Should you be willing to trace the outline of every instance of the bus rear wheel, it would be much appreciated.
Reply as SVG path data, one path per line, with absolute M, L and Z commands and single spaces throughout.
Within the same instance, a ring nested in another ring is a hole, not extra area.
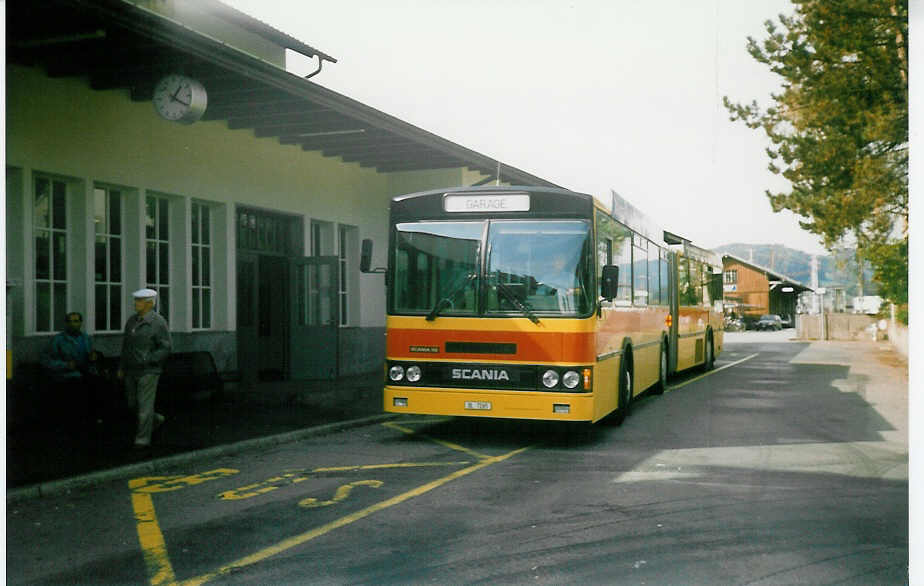
M 658 395 L 662 394 L 666 390 L 667 384 L 667 346 L 662 342 L 660 349 L 659 370 L 659 378 L 656 384 L 652 387 L 651 394 Z
M 703 371 L 709 371 L 714 368 L 715 360 L 713 337 L 711 333 L 707 335 L 705 347 L 705 358 L 703 366 Z

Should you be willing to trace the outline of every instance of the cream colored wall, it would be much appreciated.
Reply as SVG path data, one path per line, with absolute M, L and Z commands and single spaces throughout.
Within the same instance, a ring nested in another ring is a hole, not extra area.
M 361 209 L 370 195 L 384 200 L 388 195 L 388 178 L 357 164 L 349 164 L 289 145 L 281 145 L 273 138 L 256 139 L 251 130 L 229 130 L 223 121 L 201 122 L 186 126 L 159 119 L 150 102 L 133 103 L 124 91 L 91 91 L 81 79 L 47 79 L 37 71 L 13 66 L 7 72 L 7 158 L 8 164 L 39 167 L 46 171 L 82 177 L 223 202 L 241 202 L 287 212 L 304 213 L 324 210 L 323 219 L 356 223 L 356 214 L 371 220 L 377 216 Z
M 91 91 L 83 79 L 50 79 L 40 70 L 13 65 L 7 68 L 7 166 L 22 169 L 26 176 L 19 183 L 26 192 L 34 170 L 73 178 L 90 185 L 96 182 L 222 203 L 246 205 L 301 216 L 306 227 L 312 219 L 358 226 L 359 238 L 372 238 L 375 243 L 373 266 L 385 266 L 389 199 L 394 195 L 473 182 L 483 176 L 461 169 L 379 174 L 375 170 L 303 150 L 299 146 L 281 145 L 273 138 L 255 138 L 251 130 L 229 130 L 223 121 L 200 122 L 187 126 L 166 121 L 157 116 L 151 102 L 131 102 L 126 90 Z M 384 327 L 385 301 L 383 275 L 360 275 L 359 326 Z M 220 220 L 228 230 L 226 272 L 234 274 L 233 205 Z M 233 278 L 226 292 L 228 308 L 234 308 Z M 16 230 L 17 220 L 8 218 L 8 229 Z M 226 323 L 233 329 L 233 310 Z
M 146 190 L 218 202 L 242 204 L 298 215 L 308 224 L 311 218 L 358 226 L 361 238 L 368 237 L 387 243 L 388 176 L 312 152 L 306 152 L 297 146 L 283 146 L 273 139 L 257 139 L 250 130 L 228 130 L 225 122 L 200 122 L 187 127 L 159 119 L 150 102 L 132 103 L 125 91 L 91 91 L 81 79 L 50 79 L 37 70 L 11 66 L 7 71 L 7 166 Z M 365 278 L 360 281 L 361 310 L 359 326 L 384 326 L 384 298 L 380 275 L 377 281 Z
M 398 172 L 389 174 L 389 191 L 392 197 L 407 194 L 446 187 L 454 187 L 462 184 L 462 169 L 455 168 L 453 169 L 442 169 L 430 171 L 416 171 Z

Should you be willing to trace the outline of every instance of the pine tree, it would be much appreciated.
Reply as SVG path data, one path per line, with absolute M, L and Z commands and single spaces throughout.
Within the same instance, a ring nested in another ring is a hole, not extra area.
M 796 10 L 795 16 L 779 15 L 779 24 L 769 19 L 765 24 L 768 37 L 761 43 L 748 37 L 748 53 L 783 78 L 783 93 L 771 95 L 772 105 L 762 110 L 755 101 L 745 106 L 723 98 L 732 120 L 741 120 L 751 128 L 764 130 L 772 144 L 767 150 L 770 170 L 785 177 L 791 183 L 791 192 L 767 193 L 774 211 L 788 209 L 805 218 L 799 225 L 822 236 L 827 249 L 850 242 L 856 247 L 858 268 L 867 260 L 874 267 L 874 277 L 893 302 L 907 303 L 908 149 L 908 66 L 907 58 L 908 0 L 792 0 Z

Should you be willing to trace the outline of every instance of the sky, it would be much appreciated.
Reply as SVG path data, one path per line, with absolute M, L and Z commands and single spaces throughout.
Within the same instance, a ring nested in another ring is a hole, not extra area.
M 794 12 L 788 0 L 669 0 L 655 3 L 631 0 L 343 0 L 336 2 L 309 2 L 302 0 L 222 0 L 333 57 L 312 81 L 454 142 L 572 190 L 593 194 L 608 202 L 611 188 L 666 229 L 709 249 L 730 243 L 781 244 L 812 254 L 826 254 L 817 237 L 800 228 L 797 217 L 788 211 L 773 213 L 765 191 L 789 191 L 789 183 L 768 171 L 765 134 L 730 120 L 721 98 L 770 105 L 770 93 L 780 91 L 780 79 L 746 53 L 747 36 L 765 39 L 764 21 Z M 313 72 L 317 63 L 305 62 L 293 71 Z

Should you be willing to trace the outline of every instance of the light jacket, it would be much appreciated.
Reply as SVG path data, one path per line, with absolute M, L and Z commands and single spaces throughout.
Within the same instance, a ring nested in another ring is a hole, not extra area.
M 137 314 L 132 315 L 127 321 L 125 326 L 122 349 L 120 360 L 120 367 L 125 373 L 134 375 L 155 374 L 161 374 L 165 362 L 171 351 L 171 341 L 166 320 L 159 314 L 152 310 L 142 317 Z

